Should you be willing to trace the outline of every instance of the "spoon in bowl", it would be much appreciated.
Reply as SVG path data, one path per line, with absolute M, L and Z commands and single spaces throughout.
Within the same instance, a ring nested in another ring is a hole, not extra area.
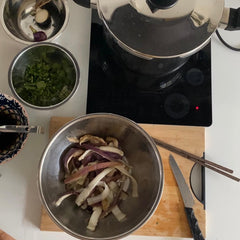
M 21 125 L 4 125 L 0 126 L 0 132 L 15 133 L 32 133 L 43 134 L 44 132 L 44 131 L 43 127 L 39 126 L 35 126 Z

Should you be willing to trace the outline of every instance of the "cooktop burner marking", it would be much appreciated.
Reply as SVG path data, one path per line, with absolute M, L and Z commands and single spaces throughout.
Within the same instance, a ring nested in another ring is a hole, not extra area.
M 173 93 L 167 97 L 165 102 L 164 105 L 165 110 L 167 114 L 171 117 L 175 119 L 180 119 L 184 117 L 189 113 L 190 107 L 190 103 L 188 99 L 183 95 L 178 93 Z

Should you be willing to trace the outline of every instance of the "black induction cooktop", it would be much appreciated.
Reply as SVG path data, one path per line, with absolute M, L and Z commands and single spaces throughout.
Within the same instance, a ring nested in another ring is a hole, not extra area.
M 89 66 L 89 73 L 87 103 L 87 113 L 106 112 L 118 114 L 129 118 L 139 123 L 198 126 L 210 126 L 212 122 L 211 83 L 211 42 L 199 52 L 191 56 L 185 64 L 178 70 L 158 78 L 145 74 L 141 74 L 134 72 L 118 61 L 106 42 L 104 37 L 102 25 L 98 22 L 92 22 L 91 29 L 90 59 Z

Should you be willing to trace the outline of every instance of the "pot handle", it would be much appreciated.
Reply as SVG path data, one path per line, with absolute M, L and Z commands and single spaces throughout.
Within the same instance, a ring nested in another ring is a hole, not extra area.
M 158 10 L 161 9 L 166 9 L 170 8 L 174 6 L 178 0 L 146 0 L 146 2 L 148 5 L 150 9 L 153 13 Z
M 73 0 L 74 2 L 81 6 L 88 8 L 90 8 L 90 4 L 91 6 L 90 1 L 91 0 Z
M 225 8 L 223 12 L 223 17 L 222 15 L 221 23 L 220 27 L 224 28 L 226 30 L 231 31 L 240 30 L 240 8 L 236 9 L 230 8 Z

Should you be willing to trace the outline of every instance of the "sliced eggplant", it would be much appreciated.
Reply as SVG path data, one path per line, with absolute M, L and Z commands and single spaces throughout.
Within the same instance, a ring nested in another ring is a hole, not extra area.
M 51 17 L 48 11 L 49 10 L 38 8 L 36 12 L 35 19 L 36 23 L 40 28 L 45 29 L 49 28 L 51 23 Z

